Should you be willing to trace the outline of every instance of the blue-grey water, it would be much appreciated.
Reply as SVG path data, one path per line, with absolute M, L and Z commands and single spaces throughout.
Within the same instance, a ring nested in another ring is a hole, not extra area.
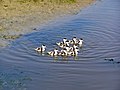
M 15 41 L 8 47 L 0 51 L 0 90 L 120 90 L 120 33 L 120 0 L 100 0 L 92 5 L 82 10 L 79 14 L 61 18 L 61 20 L 56 20 L 48 25 L 44 26 L 40 28 L 36 32 L 25 35 Z M 55 42 L 60 41 L 65 37 L 69 39 L 75 36 L 84 39 L 84 44 L 82 48 L 79 53 L 78 57 L 72 57 L 64 58 L 60 57 L 56 58 L 50 57 L 47 55 L 42 55 L 35 52 L 33 49 L 43 44 L 47 45 L 47 50 L 50 50 L 56 47 Z

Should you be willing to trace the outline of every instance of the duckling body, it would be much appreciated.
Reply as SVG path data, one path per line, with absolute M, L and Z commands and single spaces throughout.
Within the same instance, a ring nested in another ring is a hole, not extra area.
M 67 40 L 65 44 L 65 46 L 69 46 L 68 47 L 70 46 L 70 42 Z
M 49 54 L 47 55 L 54 56 L 58 56 L 59 55 L 58 50 L 59 49 L 55 49 L 52 51 L 46 52 Z
M 77 46 L 82 47 L 83 43 L 83 39 L 81 38 L 79 39 L 75 37 L 73 37 L 73 39 L 71 41 L 73 45 L 79 45 Z
M 71 40 L 73 40 L 73 44 L 78 44 L 78 39 L 76 37 L 72 37 L 74 38 Z
M 75 50 L 74 48 L 73 55 L 73 56 L 77 56 L 79 51 L 79 49 L 77 47 Z
M 60 56 L 67 56 L 68 54 L 69 53 L 65 50 L 67 49 L 62 49 L 60 52 Z
M 67 38 L 63 38 L 63 44 L 66 44 Z
M 47 54 L 51 56 L 54 56 L 54 52 L 52 51 L 48 51 Z
M 59 43 L 55 43 L 61 48 L 64 48 L 66 46 L 62 43 L 64 42 L 57 42 Z
M 83 44 L 83 39 L 81 37 L 79 40 L 79 43 L 78 43 L 81 48 Z
M 46 47 L 47 46 L 43 45 L 42 46 L 35 49 L 35 51 L 40 52 L 44 52 L 46 49 Z
M 73 45 L 73 49 L 75 49 L 79 47 L 77 45 Z
M 69 46 L 69 42 L 65 37 L 62 42 L 57 42 L 56 44 L 61 48 L 66 48 L 64 47 Z

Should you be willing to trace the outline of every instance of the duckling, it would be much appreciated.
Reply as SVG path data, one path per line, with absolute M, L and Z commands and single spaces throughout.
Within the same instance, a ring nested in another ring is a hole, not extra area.
M 55 43 L 61 48 L 64 48 L 66 46 L 62 43 L 64 42 L 57 42 L 59 43 Z
M 64 48 L 65 46 L 69 46 L 69 40 L 68 42 L 67 38 L 63 38 L 63 41 L 62 42 L 58 42 L 56 43 L 60 48 Z
M 73 56 L 77 56 L 79 51 L 79 49 L 77 48 L 75 48 L 72 54 Z
M 51 56 L 53 56 L 54 51 L 48 51 L 47 54 Z
M 66 45 L 65 49 L 68 53 L 69 52 L 71 48 L 67 46 Z
M 77 44 L 78 43 L 78 39 L 75 37 L 72 38 L 74 44 Z
M 63 45 L 62 44 L 62 42 L 57 42 L 56 44 L 59 46 Z
M 81 47 L 82 47 L 83 43 L 83 39 L 81 38 L 80 37 L 78 45 Z
M 73 40 L 69 40 L 69 44 L 73 45 L 74 44 Z
M 59 55 L 62 56 L 67 56 L 68 55 L 68 51 L 67 53 L 66 49 L 63 49 L 61 50 Z
M 65 43 L 66 46 L 70 46 L 70 43 L 68 39 Z
M 76 49 L 78 46 L 74 44 L 73 47 L 73 49 Z
M 53 56 L 58 56 L 59 52 L 58 54 L 58 49 L 54 49 L 54 51 L 50 51 L 46 53 L 48 53 L 48 55 Z
M 67 46 L 64 51 L 66 54 L 66 55 L 71 56 L 73 52 L 74 48 L 73 47 L 69 47 Z
M 67 38 L 63 38 L 63 44 L 66 44 Z
M 35 51 L 43 53 L 41 52 L 44 52 L 46 50 L 46 46 L 44 45 L 42 45 L 42 46 L 35 49 Z
M 56 49 L 58 48 L 54 49 L 54 56 L 57 56 L 58 54 L 58 49 Z

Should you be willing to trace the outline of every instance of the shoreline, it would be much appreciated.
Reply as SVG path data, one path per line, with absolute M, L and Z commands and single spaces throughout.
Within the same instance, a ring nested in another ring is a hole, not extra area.
M 3 3 L 0 7 L 1 8 L 2 8 L 0 12 L 0 48 L 7 46 L 11 43 L 10 42 L 20 37 L 25 34 L 33 32 L 37 30 L 37 27 L 39 27 L 48 23 L 50 22 L 48 21 L 52 21 L 57 18 L 63 17 L 69 15 L 74 15 L 78 13 L 84 8 L 90 5 L 96 1 L 94 0 L 87 0 L 85 1 L 77 0 L 77 2 L 69 4 L 67 3 L 60 4 L 46 3 L 39 3 L 36 5 L 37 4 L 27 3 L 22 3 L 24 4 L 17 3 L 16 5 L 16 2 L 9 4 L 11 3 Z M 17 5 L 18 7 L 15 6 Z M 25 10 L 23 9 L 26 8 Z M 23 8 L 20 8 L 21 7 Z

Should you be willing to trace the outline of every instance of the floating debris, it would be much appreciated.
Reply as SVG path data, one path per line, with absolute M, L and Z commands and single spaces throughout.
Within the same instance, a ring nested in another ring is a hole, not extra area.
M 120 64 L 120 61 L 116 61 L 112 58 L 108 58 L 104 59 L 104 60 L 112 62 L 114 64 Z
M 115 63 L 120 64 L 119 60 L 118 62 Z
M 107 58 L 103 60 L 114 61 L 114 59 L 112 58 Z

